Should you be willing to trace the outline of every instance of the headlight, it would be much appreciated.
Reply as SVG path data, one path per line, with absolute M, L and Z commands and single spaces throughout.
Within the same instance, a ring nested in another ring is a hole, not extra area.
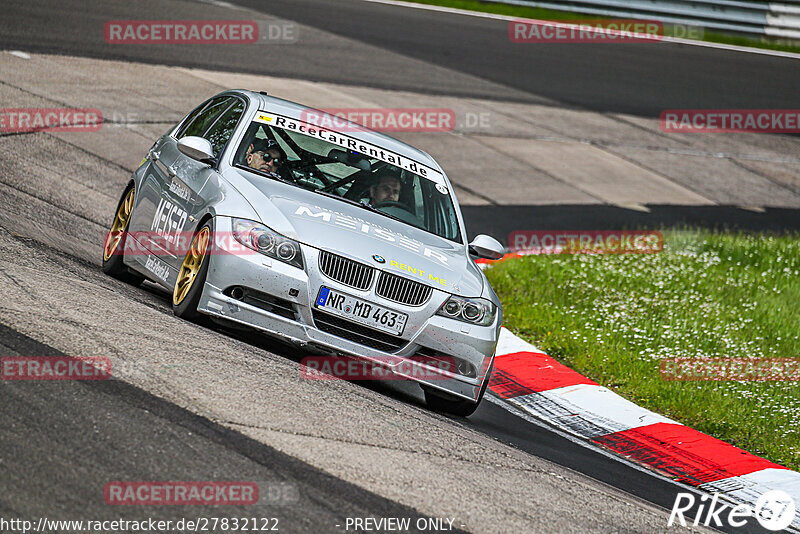
M 497 308 L 495 304 L 485 299 L 476 299 L 464 298 L 456 296 L 451 296 L 440 308 L 436 313 L 439 315 L 482 326 L 488 326 L 493 323 L 496 315 Z
M 298 268 L 303 269 L 303 261 L 299 243 L 280 234 L 265 226 L 250 220 L 240 219 L 233 219 L 233 236 L 242 245 L 267 256 Z

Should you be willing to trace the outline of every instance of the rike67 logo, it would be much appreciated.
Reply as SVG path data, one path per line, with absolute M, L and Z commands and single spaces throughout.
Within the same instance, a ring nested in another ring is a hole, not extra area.
M 723 520 L 731 527 L 743 527 L 747 522 L 746 518 L 754 517 L 763 528 L 772 531 L 780 531 L 787 528 L 795 518 L 796 506 L 792 497 L 784 491 L 778 490 L 771 490 L 761 495 L 754 505 L 742 504 L 732 506 L 719 500 L 719 493 L 701 496 L 693 520 L 689 517 L 685 517 L 695 505 L 696 499 L 694 494 L 681 492 L 677 494 L 667 525 L 671 526 L 676 522 L 682 526 L 688 526 L 687 519 L 691 521 L 691 526 L 723 527 Z

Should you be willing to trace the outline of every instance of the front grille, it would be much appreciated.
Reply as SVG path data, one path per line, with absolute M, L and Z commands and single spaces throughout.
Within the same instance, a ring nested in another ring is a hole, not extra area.
M 432 288 L 409 279 L 384 272 L 380 272 L 376 289 L 376 294 L 391 301 L 413 306 L 419 306 L 428 301 L 432 293 Z
M 313 318 L 317 328 L 325 332 L 354 342 L 363 345 L 386 352 L 393 352 L 398 350 L 407 344 L 407 341 L 400 338 L 326 313 L 315 310 L 313 312 Z
M 368 289 L 372 282 L 373 274 L 373 268 L 369 266 L 348 259 L 325 251 L 320 251 L 319 262 L 320 269 L 324 275 L 343 284 L 360 290 L 364 290 Z

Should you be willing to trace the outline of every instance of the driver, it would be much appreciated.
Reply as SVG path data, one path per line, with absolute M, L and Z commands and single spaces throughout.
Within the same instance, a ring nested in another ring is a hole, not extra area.
M 401 183 L 399 177 L 392 173 L 383 173 L 378 178 L 376 182 L 369 188 L 370 200 L 371 205 L 376 205 L 385 202 L 398 202 L 401 187 Z
M 273 142 L 272 144 L 263 139 L 255 139 L 248 149 L 248 153 L 246 159 L 247 165 L 254 169 L 269 173 L 274 175 L 278 175 L 278 169 L 284 160 L 283 153 L 279 146 Z

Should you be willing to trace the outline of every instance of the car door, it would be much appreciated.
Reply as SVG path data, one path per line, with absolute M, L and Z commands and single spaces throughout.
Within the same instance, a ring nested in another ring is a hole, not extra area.
M 160 138 L 148 154 L 149 164 L 139 188 L 136 208 L 131 228 L 151 253 L 134 256 L 149 276 L 168 288 L 173 286 L 177 268 L 184 255 L 188 244 L 184 243 L 190 212 L 196 212 L 201 202 L 197 194 L 203 183 L 203 171 L 209 170 L 208 165 L 190 159 L 178 151 L 177 144 L 178 139 L 192 135 L 203 136 L 211 127 L 238 99 L 228 96 L 211 99 L 191 113 L 173 135 L 168 134 Z
M 217 200 L 218 188 L 214 187 L 205 187 L 211 177 L 217 173 L 216 164 L 212 167 L 194 160 L 180 153 L 173 164 L 173 183 L 181 187 L 185 187 L 191 197 L 190 201 L 185 204 L 185 208 L 188 215 L 188 223 L 184 228 L 184 232 L 193 233 L 200 218 L 207 210 L 208 204 Z M 218 161 L 241 118 L 246 108 L 245 100 L 237 97 L 233 97 L 224 111 L 214 119 L 199 136 L 205 138 L 211 143 L 214 159 Z

